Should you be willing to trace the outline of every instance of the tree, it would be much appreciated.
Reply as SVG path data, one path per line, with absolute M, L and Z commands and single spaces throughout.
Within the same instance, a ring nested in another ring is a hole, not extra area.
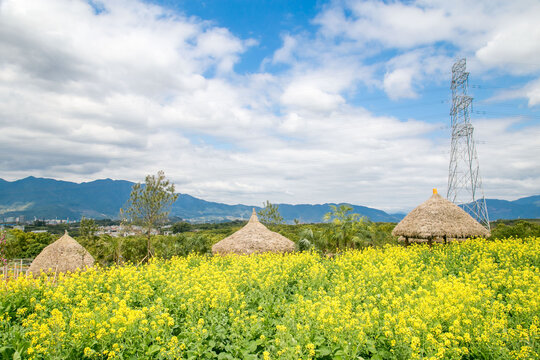
M 105 234 L 99 239 L 103 242 L 103 246 L 107 254 L 112 256 L 112 260 L 118 265 L 122 262 L 123 256 L 122 250 L 125 237 L 116 236 L 116 237 Z
M 186 232 L 191 231 L 192 226 L 191 225 L 190 223 L 183 221 L 182 222 L 178 222 L 172 225 L 171 230 L 174 234 Z
M 282 224 L 284 220 L 280 214 L 278 209 L 278 205 L 271 204 L 267 199 L 266 203 L 263 203 L 264 208 L 259 211 L 258 214 L 260 221 L 266 224 Z
M 164 171 L 159 171 L 156 176 L 152 175 L 147 175 L 145 179 L 145 184 L 135 184 L 132 189 L 129 199 L 126 204 L 125 209 L 120 209 L 121 217 L 134 224 L 142 226 L 147 237 L 147 254 L 145 259 L 152 257 L 151 240 L 151 233 L 153 229 L 167 220 L 171 205 L 176 201 L 178 196 L 175 192 L 175 186 L 165 176 Z
M 83 217 L 82 217 L 80 222 L 79 233 L 80 236 L 88 240 L 96 239 L 95 238 L 96 234 L 98 230 L 98 227 L 94 219 L 90 219 Z
M 395 238 L 390 234 L 394 224 L 377 224 L 358 214 L 352 213 L 353 207 L 343 204 L 338 206 L 330 205 L 332 211 L 323 216 L 325 221 L 331 221 L 324 234 L 328 245 L 336 249 L 355 248 L 361 248 L 369 246 L 382 246 L 385 244 L 395 242 Z
M 519 220 L 511 225 L 510 224 L 506 225 L 503 221 L 499 222 L 495 222 L 496 226 L 492 227 L 491 234 L 491 239 L 502 239 L 510 237 L 524 238 L 532 236 L 536 237 L 540 236 L 540 225 L 535 223 L 523 220 Z
M 332 211 L 324 215 L 324 221 L 331 221 L 331 226 L 327 229 L 326 234 L 329 243 L 337 249 L 343 249 L 349 247 L 356 247 L 361 240 L 358 233 L 365 221 L 359 214 L 351 213 L 353 209 L 350 205 L 344 204 L 338 206 L 330 205 Z

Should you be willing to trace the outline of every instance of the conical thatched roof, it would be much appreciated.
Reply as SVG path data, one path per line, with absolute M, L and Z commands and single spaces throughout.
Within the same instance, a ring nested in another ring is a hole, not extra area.
M 44 248 L 40 254 L 34 259 L 28 271 L 36 275 L 40 273 L 40 271 L 48 272 L 49 270 L 53 272 L 63 272 L 70 271 L 72 272 L 78 269 L 82 269 L 93 266 L 94 262 L 94 259 L 87 250 L 71 237 L 69 235 L 66 230 L 65 234 L 56 241 Z
M 449 240 L 459 238 L 465 238 L 477 236 L 490 236 L 489 231 L 481 225 L 462 209 L 460 207 L 445 199 L 434 190 L 433 196 L 429 199 L 411 211 L 394 229 L 391 235 L 398 236 L 402 236 L 412 241 L 416 239 L 428 239 L 443 238 Z
M 254 209 L 252 215 L 247 224 L 241 229 L 212 246 L 212 253 L 217 254 L 235 253 L 238 254 L 247 254 L 269 252 L 291 252 L 295 250 L 295 243 L 281 235 L 266 228 L 258 219 Z

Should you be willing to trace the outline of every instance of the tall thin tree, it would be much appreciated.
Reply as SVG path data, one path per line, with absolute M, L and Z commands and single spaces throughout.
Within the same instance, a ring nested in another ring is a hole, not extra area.
M 178 196 L 175 192 L 175 186 L 165 176 L 164 171 L 159 171 L 156 176 L 152 175 L 147 175 L 145 179 L 145 184 L 135 184 L 132 189 L 129 199 L 124 209 L 120 209 L 121 217 L 134 224 L 142 226 L 147 237 L 147 256 L 142 260 L 149 259 L 152 255 L 151 238 L 152 230 L 167 220 L 170 210 L 171 205 L 177 200 Z

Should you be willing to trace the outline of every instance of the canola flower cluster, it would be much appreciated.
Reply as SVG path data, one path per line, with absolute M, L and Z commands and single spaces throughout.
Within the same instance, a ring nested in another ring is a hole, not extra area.
M 53 283 L 45 278 L 22 278 L 6 283 L 0 291 L 0 340 L 23 358 L 36 359 L 354 359 L 365 358 L 390 359 L 540 359 L 540 238 L 512 239 L 491 242 L 481 239 L 446 245 L 372 248 L 360 251 L 346 251 L 331 259 L 309 252 L 280 255 L 206 257 L 195 255 L 169 260 L 155 260 L 143 266 L 123 266 L 62 275 Z

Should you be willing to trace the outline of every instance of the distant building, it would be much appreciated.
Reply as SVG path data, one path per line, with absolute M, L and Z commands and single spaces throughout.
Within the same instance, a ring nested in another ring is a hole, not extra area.
M 102 235 L 106 234 L 115 237 L 122 237 L 129 236 L 140 235 L 144 234 L 144 229 L 140 226 L 132 226 L 114 225 L 109 226 L 103 226 L 99 227 L 99 230 L 95 233 L 98 235 Z M 151 229 L 151 235 L 158 235 L 159 231 L 155 229 Z
M 47 219 L 45 220 L 44 220 L 47 225 L 52 225 L 67 224 L 69 223 L 69 219 Z

